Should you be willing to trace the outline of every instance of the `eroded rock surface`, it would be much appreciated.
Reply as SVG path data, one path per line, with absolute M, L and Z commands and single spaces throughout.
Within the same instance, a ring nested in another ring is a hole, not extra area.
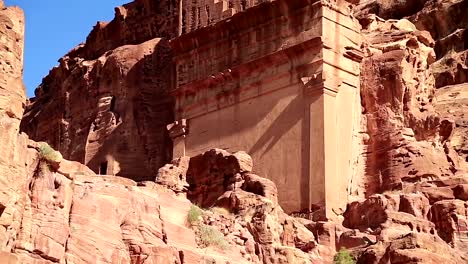
M 462 84 L 452 85 L 446 86 L 437 90 L 436 95 L 437 101 L 436 108 L 442 118 L 452 121 L 453 125 L 449 126 L 448 130 L 450 131 L 448 140 L 452 148 L 458 154 L 453 158 L 463 170 L 467 170 L 468 154 L 468 122 L 467 118 L 468 114 L 468 86 L 467 82 Z
M 60 60 L 60 66 L 53 68 L 36 92 L 37 97 L 29 103 L 27 112 L 22 121 L 22 129 L 32 138 L 38 141 L 46 141 L 60 151 L 65 158 L 81 162 L 87 165 L 97 173 L 104 175 L 121 175 L 137 180 L 152 180 L 159 168 L 169 161 L 172 151 L 171 143 L 165 126 L 172 121 L 171 105 L 173 101 L 167 96 L 170 54 L 167 47 L 167 40 L 153 39 L 137 45 L 125 45 L 112 50 L 93 60 L 66 56 Z
M 467 82 L 468 67 L 467 61 L 468 37 L 467 33 L 468 19 L 466 16 L 466 10 L 468 10 L 468 2 L 465 0 L 442 0 L 402 1 L 372 0 L 370 1 L 362 1 L 356 10 L 357 17 L 364 21 L 367 14 L 372 13 L 386 19 L 397 19 L 406 18 L 414 23 L 418 30 L 425 30 L 429 32 L 435 40 L 434 48 L 437 55 L 437 62 L 430 66 L 435 78 L 435 84 L 437 88 Z
M 42 146 L 19 132 L 25 98 L 22 77 L 23 14 L 19 8 L 5 8 L 0 0 L 0 78 L 0 263 L 9 263 L 330 263 L 338 248 L 347 248 L 359 263 L 467 263 L 468 234 L 467 115 L 466 0 L 390 1 L 349 1 L 360 4 L 354 9 L 362 27 L 364 57 L 361 66 L 362 129 L 363 151 L 359 163 L 350 166 L 364 166 L 365 173 L 348 189 L 352 200 L 334 222 L 288 216 L 278 204 L 278 195 L 275 183 L 252 172 L 253 160 L 244 152 L 231 153 L 225 150 L 214 149 L 193 157 L 177 157 L 172 163 L 164 165 L 171 157 L 166 125 L 172 122 L 172 100 L 168 94 L 171 53 L 166 40 L 158 38 L 175 35 L 174 20 L 164 20 L 156 14 L 160 11 L 173 19 L 173 1 L 137 1 L 116 9 L 116 18 L 108 24 L 99 22 L 86 42 L 60 60 L 60 65 L 51 71 L 37 91 L 37 98 L 30 102 L 21 127 L 35 139 L 47 141 L 59 149 L 63 154 L 45 158 Z M 193 223 L 187 218 L 195 205 L 203 207 Z M 204 237 L 213 230 L 209 238 L 219 242 L 212 244 Z M 120 174 L 128 178 L 100 175 L 95 174 Z M 89 165 L 91 169 L 77 162 L 65 159 L 77 160 Z M 229 11 L 228 1 L 220 1 Z M 239 9 L 243 3 L 237 1 L 234 6 Z
M 435 89 L 433 75 L 427 69 L 435 60 L 435 55 L 432 47 L 434 42 L 427 32 L 417 30 L 409 20 L 385 21 L 371 14 L 367 19 L 367 27 L 363 29 L 368 55 L 361 64 L 361 93 L 364 117 L 363 122 L 366 126 L 367 133 L 364 138 L 366 163 L 365 189 L 368 195 L 386 190 L 401 189 L 406 183 L 410 184 L 422 178 L 437 178 L 452 175 L 455 164 L 450 163 L 447 158 L 444 149 L 447 139 L 441 131 L 441 119 L 437 114 L 432 103 L 434 99 Z
M 39 145 L 31 141 L 30 149 L 36 158 L 35 168 L 24 183 L 21 204 L 17 215 L 2 214 L 3 225 L 7 219 L 16 224 L 16 232 L 13 237 L 2 237 L 3 250 L 10 253 L 4 257 L 13 263 L 207 263 L 231 263 L 232 259 L 239 263 L 313 263 L 321 260 L 319 248 L 313 233 L 298 220 L 286 215 L 278 205 L 276 187 L 269 180 L 250 174 L 245 175 L 245 184 L 234 187 L 218 196 L 219 207 L 213 207 L 203 210 L 200 221 L 192 226 L 187 221 L 187 216 L 193 206 L 185 193 L 177 193 L 153 182 L 144 182 L 139 185 L 131 180 L 114 176 L 97 176 L 88 168 L 76 162 L 61 160 L 56 171 L 46 159 L 36 149 Z M 204 237 L 199 229 L 208 227 L 218 231 L 227 248 L 221 248 L 217 245 L 203 244 Z M 238 165 L 250 158 L 244 154 L 234 162 Z M 243 172 L 242 166 L 233 166 L 232 171 Z M 209 163 L 209 153 L 205 157 Z M 250 191 L 260 191 L 261 195 Z
M 465 251 L 467 218 L 465 209 L 467 173 L 466 166 L 465 85 L 466 51 L 465 36 L 466 22 L 465 13 L 467 1 L 361 1 L 355 12 L 363 27 L 366 55 L 361 65 L 361 96 L 363 100 L 365 162 L 366 170 L 363 191 L 367 198 L 349 204 L 344 215 L 344 227 L 352 229 L 339 235 L 338 245 L 352 248 L 359 263 L 465 263 L 467 256 Z

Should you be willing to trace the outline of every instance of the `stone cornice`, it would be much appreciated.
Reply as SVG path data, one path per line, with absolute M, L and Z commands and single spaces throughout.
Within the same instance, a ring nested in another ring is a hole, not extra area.
M 301 80 L 304 84 L 304 93 L 306 96 L 310 96 L 312 97 L 317 96 L 322 94 L 326 94 L 334 97 L 338 94 L 339 90 L 340 82 L 336 82 L 336 85 L 329 85 L 324 78 L 323 74 L 322 73 L 309 77 L 305 77 L 301 78 Z
M 364 56 L 364 54 L 361 50 L 354 48 L 356 47 L 352 47 L 346 46 L 345 49 L 344 57 L 348 58 L 359 63 L 363 60 Z
M 175 121 L 175 122 L 168 125 L 167 124 L 167 129 L 169 132 L 169 136 L 173 139 L 177 138 L 178 137 L 185 136 L 187 133 L 187 120 L 185 119 L 180 119 L 182 120 Z
M 318 0 L 278 0 L 276 1 L 268 2 L 252 7 L 229 18 L 221 21 L 213 25 L 204 27 L 190 32 L 173 39 L 169 42 L 176 54 L 181 54 L 221 39 L 228 37 L 229 32 L 240 32 L 255 26 L 260 25 L 272 20 L 286 16 L 295 16 L 293 11 L 302 9 L 312 5 L 315 8 L 319 9 L 324 3 Z
M 296 51 L 298 50 L 315 49 L 319 53 L 323 46 L 322 38 L 316 37 L 300 44 L 262 57 L 256 60 L 233 67 L 209 76 L 203 79 L 191 82 L 180 86 L 171 91 L 171 94 L 177 97 L 183 94 L 187 91 L 191 91 L 196 92 L 197 90 L 228 81 L 239 76 L 242 76 L 251 71 L 251 69 L 258 69 L 259 65 L 284 62 L 289 61 L 292 57 L 301 56 L 302 53 Z M 322 58 L 319 63 L 323 63 Z M 302 65 L 298 65 L 299 68 Z

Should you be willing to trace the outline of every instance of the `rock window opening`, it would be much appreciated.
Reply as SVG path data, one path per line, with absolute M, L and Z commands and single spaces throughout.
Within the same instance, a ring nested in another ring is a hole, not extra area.
M 206 9 L 207 19 L 208 21 L 207 22 L 209 26 L 211 23 L 211 19 L 212 21 L 210 11 L 208 4 L 207 6 L 206 4 L 205 9 Z
M 102 175 L 106 175 L 107 173 L 108 162 L 106 160 L 104 163 L 103 161 L 100 165 L 99 170 L 99 174 Z
M 242 0 L 241 3 L 241 11 L 243 11 L 247 9 L 247 0 Z
M 111 112 L 115 112 L 115 107 L 116 99 L 113 95 L 110 103 L 110 110 Z
M 6 207 L 2 205 L 0 205 L 0 218 L 2 216 L 4 211 L 5 211 Z
M 114 114 L 116 118 L 116 122 L 119 123 L 120 121 L 120 116 L 115 110 L 116 100 L 115 96 L 112 96 L 110 104 L 110 112 L 114 113 Z

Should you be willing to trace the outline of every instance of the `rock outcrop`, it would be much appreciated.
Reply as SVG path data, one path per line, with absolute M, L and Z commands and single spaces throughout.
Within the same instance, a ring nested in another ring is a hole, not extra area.
M 461 84 L 446 86 L 438 89 L 435 95 L 437 100 L 436 109 L 443 119 L 451 120 L 451 122 L 447 129 L 448 133 L 448 137 L 447 141 L 451 147 L 446 150 L 453 153 L 453 162 L 463 171 L 467 171 L 468 167 L 468 121 L 466 118 L 468 115 L 468 83 L 463 83 Z
M 431 67 L 431 71 L 434 75 L 435 79 L 435 84 L 437 88 L 467 82 L 467 77 L 468 69 L 467 62 L 468 36 L 466 32 L 468 25 L 468 19 L 465 12 L 468 8 L 468 2 L 464 0 L 452 0 L 402 1 L 372 0 L 370 1 L 363 1 L 356 9 L 356 16 L 363 22 L 367 14 L 375 14 L 380 17 L 386 19 L 395 19 L 406 18 L 412 22 L 418 30 L 424 30 L 429 32 L 435 40 L 434 48 L 437 56 L 437 61 Z
M 66 56 L 60 60 L 60 65 L 52 69 L 36 92 L 37 99 L 32 99 L 28 106 L 28 110 L 22 122 L 22 131 L 27 132 L 29 136 L 38 141 L 46 141 L 61 152 L 65 158 L 81 162 L 87 165 L 97 173 L 104 175 L 119 175 L 131 177 L 135 180 L 148 180 L 153 178 L 159 168 L 171 159 L 172 151 L 171 142 L 165 127 L 173 119 L 171 98 L 167 96 L 170 71 L 170 53 L 165 40 L 153 39 L 140 44 L 120 46 L 95 59 L 89 60 L 79 57 Z
M 92 170 L 78 163 L 65 160 L 45 143 L 35 143 L 19 132 L 25 96 L 22 80 L 22 61 L 24 18 L 20 8 L 7 8 L 0 11 L 1 29 L 5 36 L 0 55 L 2 59 L 1 75 L 0 114 L 2 153 L 0 160 L 0 224 L 0 259 L 3 263 L 228 263 L 234 259 L 237 263 L 310 262 L 319 256 L 312 250 L 317 250 L 314 235 L 299 222 L 283 213 L 276 200 L 277 193 L 273 183 L 252 174 L 245 174 L 252 170 L 252 159 L 245 153 L 230 154 L 215 149 L 192 160 L 186 157 L 160 169 L 155 182 L 142 182 L 138 187 L 135 181 L 115 176 L 97 176 Z M 242 174 L 243 185 L 235 184 L 227 191 L 222 188 L 215 194 L 227 199 L 225 215 L 215 211 L 204 212 L 200 223 L 192 228 L 186 221 L 187 215 L 193 206 L 184 193 L 186 185 L 185 176 L 190 171 L 189 181 L 203 177 L 210 179 L 211 189 L 216 189 L 220 180 L 224 182 L 225 174 L 210 174 L 199 167 L 204 164 L 218 167 L 233 177 Z M 130 69 L 142 58 L 148 55 L 150 63 L 153 48 L 159 44 L 159 39 L 136 46 L 127 46 L 95 61 L 80 61 L 73 71 L 63 73 L 64 68 L 55 68 L 51 75 L 67 76 L 70 85 L 75 85 L 82 73 L 111 75 L 114 69 L 122 79 Z M 94 98 L 93 104 L 98 102 L 100 111 L 91 126 L 98 127 L 92 132 L 110 135 L 126 120 L 125 114 L 111 98 Z M 206 232 L 222 232 L 220 237 L 230 249 L 202 248 L 212 244 L 205 236 L 213 236 Z M 59 115 L 50 104 L 47 109 L 37 107 L 38 111 L 51 111 L 48 117 Z M 74 91 L 79 94 L 80 85 L 89 88 L 87 80 L 83 80 Z M 81 113 L 82 121 L 90 120 L 90 113 Z M 74 60 L 62 60 L 65 69 Z M 218 159 L 213 159 L 213 153 L 221 153 Z M 59 80 L 49 77 L 50 85 Z M 47 96 L 47 89 L 38 90 Z M 119 78 L 115 83 L 126 83 Z M 69 113 L 78 114 L 78 108 Z M 121 93 L 126 93 L 126 89 L 118 89 Z M 70 149 L 67 155 L 75 152 Z
M 177 1 L 169 0 L 152 1 L 150 0 L 137 0 L 115 8 L 115 16 L 113 20 L 109 22 L 99 22 L 95 25 L 84 43 L 69 52 L 67 56 L 71 58 L 81 58 L 85 60 L 93 60 L 97 59 L 105 53 L 122 46 L 139 44 L 155 38 L 161 38 L 170 39 L 178 35 L 178 25 L 179 21 Z
M 465 13 L 467 1 L 364 1 L 354 11 L 362 25 L 367 55 L 361 65 L 361 95 L 363 99 L 363 115 L 366 174 L 363 185 L 367 199 L 350 203 L 344 215 L 344 226 L 355 230 L 352 237 L 366 237 L 366 246 L 346 245 L 354 248 L 359 263 L 435 263 L 443 261 L 449 263 L 466 263 L 465 240 L 468 220 L 465 213 L 466 187 L 466 130 L 464 110 L 466 102 L 464 69 L 466 69 L 464 32 L 466 27 Z M 349 243 L 349 233 L 345 232 L 339 237 L 345 241 Z
M 431 70 L 434 74 L 437 88 L 467 82 L 468 70 L 468 62 L 467 57 L 468 51 L 468 19 L 466 16 L 466 10 L 468 10 L 468 2 L 464 0 L 433 1 L 426 1 L 424 9 L 408 18 L 421 30 L 428 30 L 436 41 L 434 49 L 437 55 L 437 62 L 432 65 Z
M 24 12 L 17 7 L 4 7 L 3 1 L 0 1 L 0 31 L 1 35 L 0 42 L 0 143 L 2 147 L 0 151 L 0 246 L 1 250 L 12 249 L 12 244 L 21 226 L 22 209 L 27 190 L 28 176 L 33 174 L 36 161 L 32 150 L 27 148 L 28 142 L 27 136 L 19 133 L 20 121 L 23 115 L 23 108 L 26 96 L 22 81 L 23 71 L 24 22 Z
M 35 158 L 35 168 L 22 184 L 22 195 L 16 212 L 10 212 L 11 208 L 8 204 L 1 218 L 3 224 L 12 235 L 1 239 L 4 258 L 12 263 L 195 263 L 230 263 L 233 259 L 238 263 L 312 263 L 320 260 L 319 249 L 313 234 L 303 223 L 285 214 L 277 204 L 274 184 L 268 180 L 249 174 L 244 175 L 245 183 L 223 193 L 218 198 L 219 206 L 201 211 L 196 223 L 188 223 L 188 215 L 194 207 L 184 193 L 177 193 L 162 185 L 151 182 L 137 183 L 131 180 L 114 176 L 96 176 L 90 169 L 76 162 L 50 158 L 41 151 L 42 143 L 38 144 L 31 141 L 29 148 Z M 250 158 L 244 154 L 240 158 L 234 154 L 233 163 L 241 164 Z M 207 159 L 203 161 L 197 158 L 197 162 L 212 162 L 209 155 L 217 150 L 200 155 Z M 214 234 L 218 234 L 223 247 L 211 238 Z M 237 174 L 244 172 L 240 166 L 231 170 Z M 261 195 L 249 191 L 261 190 Z M 212 181 L 212 187 L 217 186 L 217 181 Z
M 98 23 L 84 44 L 69 52 L 43 81 L 28 105 L 24 118 L 25 95 L 22 79 L 24 16 L 19 8 L 5 8 L 0 0 L 0 140 L 3 147 L 0 151 L 0 263 L 7 263 L 278 263 L 330 263 L 337 250 L 345 247 L 359 263 L 468 263 L 468 138 L 467 33 L 467 0 L 390 1 L 386 0 L 355 1 L 354 11 L 362 26 L 363 58 L 360 71 L 362 107 L 360 161 L 349 166 L 363 166 L 363 174 L 349 183 L 350 202 L 344 212 L 338 212 L 334 222 L 307 214 L 287 215 L 278 204 L 278 192 L 275 183 L 254 173 L 252 158 L 246 153 L 214 149 L 192 157 L 176 157 L 170 164 L 172 146 L 165 126 L 174 121 L 173 102 L 168 90 L 172 81 L 172 55 L 167 38 L 212 23 L 201 16 L 180 28 L 176 2 L 138 0 L 116 9 L 116 18 L 109 23 Z M 210 13 L 216 20 L 231 16 L 247 7 L 261 5 L 260 1 L 207 2 L 206 6 L 219 8 L 220 14 Z M 61 155 L 43 142 L 36 143 L 20 132 L 20 121 L 22 130 L 38 141 L 46 141 L 59 150 Z M 360 52 L 352 50 L 347 55 L 360 56 Z
M 361 94 L 367 134 L 364 140 L 366 151 L 366 194 L 378 193 L 388 190 L 403 188 L 406 183 L 412 183 L 423 178 L 436 178 L 452 175 L 455 165 L 448 161 L 444 148 L 447 138 L 440 130 L 443 122 L 437 114 L 432 103 L 435 91 L 434 78 L 427 69 L 435 60 L 435 55 L 432 47 L 435 43 L 427 32 L 417 30 L 409 20 L 385 21 L 371 14 L 366 21 L 366 28 L 363 29 L 368 55 L 361 64 Z

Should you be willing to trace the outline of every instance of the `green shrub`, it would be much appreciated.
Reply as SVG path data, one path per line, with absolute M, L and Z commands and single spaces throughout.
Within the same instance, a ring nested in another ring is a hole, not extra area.
M 190 225 L 193 225 L 199 221 L 201 216 L 203 215 L 203 210 L 198 207 L 199 206 L 193 205 L 190 208 L 190 209 L 187 216 L 187 220 Z
M 59 153 L 53 149 L 50 145 L 46 143 L 42 143 L 40 147 L 39 148 L 39 152 L 41 159 L 48 161 L 55 162 L 56 162 L 60 161 L 61 157 Z
M 353 256 L 345 249 L 341 249 L 334 257 L 334 263 L 337 264 L 355 264 L 356 262 Z
M 228 248 L 228 244 L 224 237 L 224 235 L 214 227 L 206 225 L 201 225 L 199 228 L 198 233 L 201 244 L 206 247 L 213 246 L 223 249 L 223 250 Z

